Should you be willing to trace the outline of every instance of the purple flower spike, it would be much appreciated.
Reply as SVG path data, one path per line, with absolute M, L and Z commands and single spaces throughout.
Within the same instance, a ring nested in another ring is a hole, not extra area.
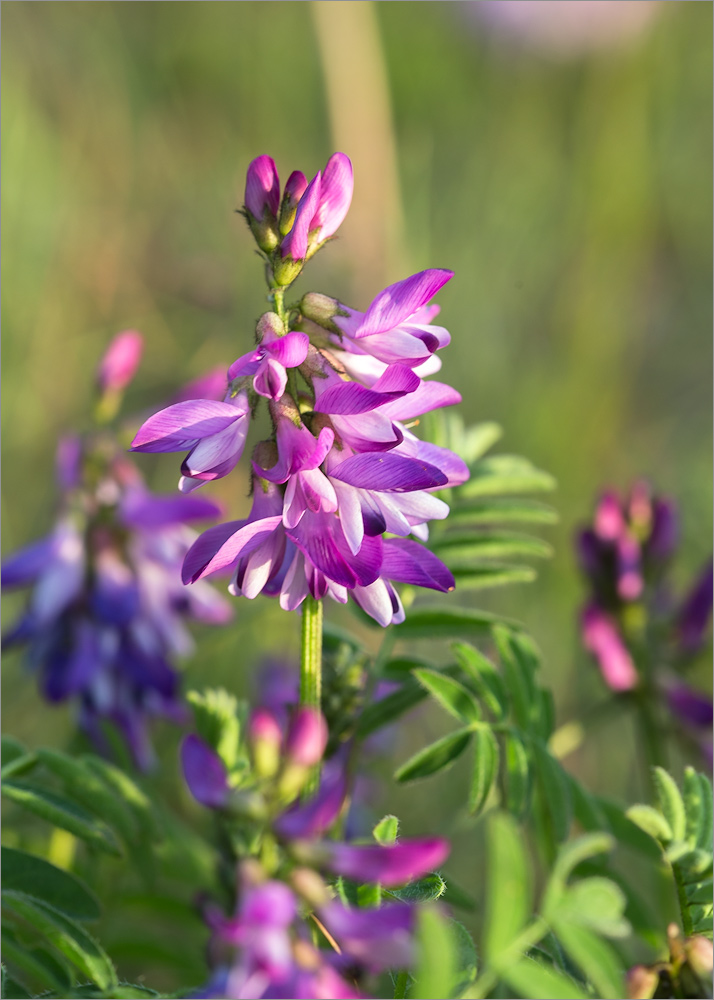
M 683 603 L 677 618 L 676 629 L 680 647 L 686 654 L 691 654 L 702 648 L 712 611 L 713 595 L 713 568 L 711 559 L 704 568 L 696 582 Z
M 245 194 L 245 207 L 256 220 L 261 221 L 266 213 L 272 216 L 277 216 L 280 200 L 280 188 L 278 175 L 275 164 L 272 158 L 266 155 L 262 155 L 251 161 L 247 172 Z
M 131 382 L 139 365 L 143 351 L 143 336 L 135 330 L 127 330 L 115 336 L 104 355 L 97 369 L 97 381 L 101 391 L 121 391 Z
M 597 658 L 605 682 L 613 691 L 624 691 L 632 689 L 637 685 L 638 677 L 634 663 L 622 640 L 612 619 L 596 605 L 592 604 L 584 609 L 582 616 L 582 634 L 584 646 Z
M 302 332 L 293 331 L 283 335 L 277 315 L 269 312 L 262 317 L 258 324 L 258 332 L 261 342 L 257 349 L 238 358 L 229 368 L 228 377 L 231 381 L 241 377 L 254 376 L 253 386 L 256 392 L 265 397 L 277 401 L 284 393 L 287 382 L 287 369 L 297 367 L 305 361 L 309 346 L 309 338 Z
M 181 762 L 185 780 L 192 795 L 200 804 L 212 809 L 220 809 L 226 805 L 230 793 L 225 766 L 219 756 L 201 738 L 194 734 L 189 734 L 183 741 L 181 747 Z
M 286 741 L 286 756 L 294 763 L 303 767 L 312 767 L 321 760 L 327 743 L 328 736 L 326 723 L 321 713 L 309 706 L 301 706 L 297 710 L 290 724 Z
M 324 844 L 327 854 L 326 865 L 330 870 L 361 882 L 377 882 L 388 887 L 402 884 L 418 878 L 440 866 L 448 855 L 450 848 L 448 841 L 441 838 L 425 838 L 406 841 L 386 846 L 376 845 Z

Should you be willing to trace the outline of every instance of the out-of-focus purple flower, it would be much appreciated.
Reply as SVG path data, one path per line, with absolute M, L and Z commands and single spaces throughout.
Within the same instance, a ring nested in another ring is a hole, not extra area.
M 172 396 L 170 402 L 173 404 L 189 400 L 202 399 L 223 400 L 226 394 L 227 388 L 227 375 L 225 366 L 219 366 L 185 384 Z
M 285 750 L 286 757 L 292 762 L 302 767 L 308 768 L 317 764 L 322 758 L 327 743 L 328 735 L 326 723 L 321 713 L 309 706 L 300 706 L 293 717 L 287 735 Z
M 706 729 L 709 733 L 714 722 L 713 705 L 711 696 L 695 690 L 687 684 L 681 681 L 676 681 L 666 686 L 666 697 L 670 710 L 687 726 Z
M 103 392 L 111 391 L 116 392 L 123 390 L 132 380 L 139 365 L 143 351 L 143 336 L 135 330 L 128 330 L 120 333 L 114 337 L 99 364 L 96 377 L 99 388 Z
M 683 603 L 678 613 L 675 626 L 678 642 L 681 650 L 687 654 L 691 654 L 699 650 L 703 645 L 712 612 L 712 606 L 714 593 L 713 582 L 713 568 L 711 559 L 704 568 Z
M 189 400 L 172 405 L 158 412 L 144 422 L 132 442 L 131 451 L 157 453 L 190 450 L 181 467 L 183 473 L 179 486 L 182 492 L 188 492 L 201 486 L 206 482 L 225 476 L 234 468 L 242 455 L 250 419 L 250 410 L 246 391 L 240 391 L 234 396 L 229 392 L 224 401 L 201 399 Z
M 442 838 L 426 838 L 406 841 L 391 845 L 358 845 L 334 843 L 324 843 L 324 865 L 333 872 L 361 882 L 378 882 L 386 886 L 396 886 L 418 878 L 440 866 L 449 854 L 449 843 Z
M 642 34 L 658 12 L 658 4 L 650 0 L 470 0 L 462 6 L 465 13 L 472 15 L 499 35 L 528 47 L 559 57 L 572 57 L 594 50 L 610 48 L 633 41 Z
M 188 592 L 180 583 L 180 564 L 196 535 L 188 526 L 192 521 L 215 517 L 221 510 L 213 502 L 198 497 L 156 496 L 147 490 L 134 466 L 108 438 L 88 439 L 80 447 L 81 460 L 70 484 L 62 460 L 59 464 L 60 486 L 69 487 L 56 527 L 48 537 L 10 556 L 3 564 L 2 587 L 32 587 L 23 617 L 5 638 L 6 644 L 25 644 L 29 665 L 38 672 L 43 693 L 51 702 L 78 698 L 80 724 L 102 750 L 108 749 L 102 723 L 111 722 L 124 736 L 139 767 L 149 767 L 152 758 L 147 729 L 149 719 L 159 714 L 177 721 L 185 716 L 178 694 L 179 680 L 170 658 L 190 651 L 193 643 L 184 623 L 189 619 L 215 624 L 226 622 L 232 613 L 227 601 L 207 586 Z M 83 459 L 92 469 L 85 482 Z
M 199 803 L 209 808 L 218 809 L 226 805 L 230 792 L 225 766 L 218 756 L 197 734 L 188 734 L 181 743 L 181 760 L 184 777 L 192 795 Z
M 592 604 L 586 607 L 582 614 L 582 634 L 584 646 L 597 658 L 605 683 L 614 691 L 630 690 L 637 685 L 638 677 L 634 663 L 612 619 L 596 605 Z

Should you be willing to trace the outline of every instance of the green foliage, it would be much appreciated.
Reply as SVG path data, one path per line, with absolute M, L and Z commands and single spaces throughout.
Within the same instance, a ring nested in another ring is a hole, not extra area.
M 683 929 L 686 935 L 712 935 L 712 867 L 712 787 L 708 778 L 690 767 L 686 768 L 682 792 L 668 772 L 656 766 L 653 770 L 653 778 L 657 795 L 657 808 L 644 804 L 633 805 L 627 812 L 628 818 L 659 844 L 671 869 L 677 892 Z
M 204 741 L 216 751 L 230 773 L 239 766 L 243 758 L 241 751 L 241 723 L 247 712 L 247 706 L 226 690 L 222 689 L 205 689 L 201 691 L 189 691 L 186 697 L 193 711 L 195 728 Z

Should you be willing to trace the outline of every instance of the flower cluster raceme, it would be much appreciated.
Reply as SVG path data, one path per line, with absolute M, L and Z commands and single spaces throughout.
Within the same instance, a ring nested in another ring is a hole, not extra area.
M 248 734 L 253 780 L 246 788 L 244 766 L 232 776 L 219 755 L 197 735 L 187 736 L 182 745 L 182 768 L 191 793 L 204 806 L 221 811 L 229 823 L 233 817 L 243 830 L 252 823 L 263 846 L 261 861 L 240 862 L 236 914 L 228 918 L 209 908 L 205 914 L 213 932 L 211 954 L 215 971 L 203 997 L 306 997 L 362 997 L 361 984 L 371 975 L 390 968 L 399 969 L 412 965 L 416 907 L 396 899 L 364 908 L 350 903 L 334 886 L 334 878 L 395 888 L 431 871 L 445 861 L 449 844 L 441 838 L 425 838 L 392 843 L 350 844 L 326 836 L 346 806 L 347 782 L 344 764 L 335 757 L 324 767 L 320 788 L 312 799 L 301 797 L 310 769 L 321 760 L 327 741 L 327 728 L 321 715 L 310 707 L 297 708 L 285 726 L 268 709 L 256 709 L 249 719 Z
M 270 157 L 260 157 L 249 166 L 244 211 L 265 258 L 275 309 L 258 320 L 255 349 L 239 357 L 228 370 L 229 388 L 223 401 L 183 400 L 157 413 L 142 425 L 131 447 L 138 452 L 186 451 L 179 488 L 187 493 L 232 471 L 243 453 L 251 417 L 260 398 L 266 399 L 273 427 L 273 439 L 257 443 L 252 455 L 253 507 L 247 519 L 220 525 L 204 533 L 188 553 L 182 572 L 187 584 L 220 570 L 232 570 L 231 593 L 253 598 L 260 593 L 279 597 L 282 608 L 293 611 L 310 595 L 345 603 L 350 596 L 382 626 L 404 619 L 395 581 L 446 591 L 454 588 L 453 574 L 432 554 L 411 537 L 426 541 L 429 520 L 446 518 L 448 507 L 434 492 L 464 482 L 469 476 L 464 462 L 451 451 L 420 441 L 409 427 L 422 414 L 460 401 L 460 395 L 448 385 L 424 379 L 441 367 L 435 352 L 449 343 L 448 331 L 432 323 L 439 309 L 430 300 L 453 275 L 449 270 L 424 270 L 381 291 L 363 314 L 321 294 L 309 293 L 292 306 L 283 306 L 284 291 L 310 257 L 336 232 L 352 198 L 352 169 L 347 157 L 337 152 L 308 185 L 302 173 L 291 174 L 281 199 L 277 172 Z
M 227 601 L 206 584 L 189 592 L 181 585 L 180 568 L 185 554 L 197 536 L 189 524 L 219 516 L 220 508 L 206 498 L 155 495 L 147 489 L 138 470 L 107 430 L 61 439 L 57 450 L 57 478 L 61 494 L 60 512 L 52 533 L 9 557 L 2 566 L 2 588 L 32 587 L 24 613 L 5 639 L 6 646 L 26 644 L 30 665 L 38 672 L 43 695 L 52 702 L 77 698 L 80 724 L 101 750 L 108 749 L 102 723 L 112 723 L 126 741 L 138 766 L 149 767 L 152 757 L 146 722 L 159 714 L 181 722 L 185 711 L 178 696 L 179 679 L 170 657 L 190 652 L 193 643 L 184 623 L 189 619 L 214 624 L 226 622 L 232 613 Z M 111 344 L 97 373 L 101 396 L 122 390 L 135 372 L 141 347 L 138 333 L 120 334 Z
M 605 682 L 613 691 L 628 691 L 643 682 L 633 651 L 648 631 L 656 638 L 660 651 L 659 675 L 656 680 L 672 712 L 688 725 L 711 728 L 712 702 L 709 696 L 696 691 L 678 675 L 704 646 L 712 608 L 712 564 L 708 561 L 683 601 L 673 602 L 667 576 L 668 567 L 677 546 L 678 527 L 676 507 L 670 499 L 653 496 L 649 483 L 638 481 L 624 500 L 613 491 L 606 491 L 598 501 L 592 525 L 578 532 L 577 546 L 580 565 L 587 578 L 591 593 L 581 615 L 583 643 L 598 661 Z

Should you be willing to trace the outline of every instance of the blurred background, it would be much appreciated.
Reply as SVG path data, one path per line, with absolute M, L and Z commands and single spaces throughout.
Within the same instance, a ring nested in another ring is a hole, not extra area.
M 561 723 L 605 695 L 597 670 L 578 651 L 575 619 L 583 594 L 572 551 L 573 529 L 590 516 L 597 491 L 645 476 L 681 504 L 683 541 L 674 580 L 683 588 L 711 551 L 711 332 L 712 4 L 672 0 L 625 2 L 424 2 L 50 3 L 13 1 L 3 7 L 2 277 L 3 281 L 3 552 L 13 550 L 48 530 L 54 511 L 53 456 L 57 432 L 86 425 L 95 364 L 114 332 L 133 326 L 147 338 L 144 362 L 125 402 L 124 414 L 155 410 L 184 382 L 219 364 L 226 366 L 252 345 L 255 320 L 266 307 L 261 268 L 239 208 L 247 163 L 261 152 L 274 156 L 283 181 L 294 168 L 312 176 L 338 148 L 353 158 L 356 184 L 352 209 L 336 240 L 309 265 L 298 289 L 323 291 L 363 310 L 380 288 L 424 267 L 452 267 L 457 275 L 438 297 L 453 344 L 443 352 L 442 378 L 462 391 L 465 421 L 495 420 L 504 427 L 503 450 L 523 454 L 557 477 L 560 525 L 546 531 L 557 552 L 536 583 L 460 598 L 525 621 L 543 650 L 545 679 L 554 686 Z M 298 622 L 267 600 L 237 603 L 234 626 L 199 636 L 199 652 L 186 666 L 188 685 L 219 684 L 247 693 L 261 655 L 298 658 Z M 465 889 L 477 895 L 477 869 L 468 874 L 474 844 L 467 821 L 436 831 L 462 797 L 466 773 L 456 766 L 451 778 L 388 792 L 388 808 L 402 815 L 406 832 L 445 832 L 454 836 Z M 639 796 L 631 729 L 618 718 L 565 762 L 597 791 Z M 68 742 L 71 712 L 42 705 L 15 654 L 7 657 L 3 703 L 5 728 L 31 744 Z M 247 464 L 213 490 L 235 518 L 247 510 Z M 139 456 L 137 461 L 155 490 L 175 487 L 179 458 Z M 415 735 L 402 726 L 393 757 L 400 762 L 443 722 L 422 714 Z M 377 637 L 333 604 L 329 619 L 357 629 L 373 647 Z M 176 735 L 164 727 L 158 742 L 173 774 Z M 8 618 L 20 606 L 14 596 L 5 603 Z

